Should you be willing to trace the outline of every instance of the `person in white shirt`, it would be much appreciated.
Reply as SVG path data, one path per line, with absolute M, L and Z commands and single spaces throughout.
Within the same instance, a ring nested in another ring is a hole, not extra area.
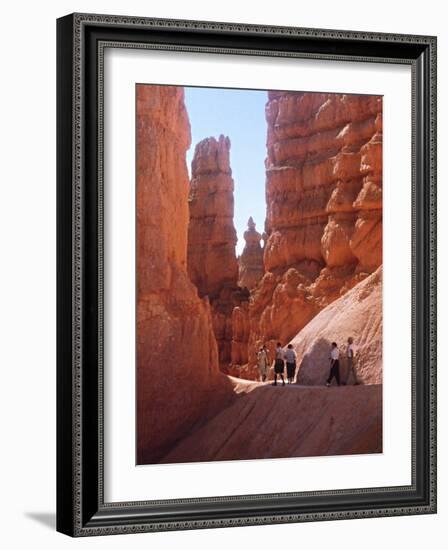
M 353 337 L 349 337 L 347 341 L 348 346 L 347 347 L 347 375 L 346 379 L 345 384 L 348 384 L 351 372 L 353 375 L 355 385 L 359 385 L 359 379 L 358 379 L 355 366 L 356 362 L 356 351 L 354 345 Z
M 328 387 L 330 386 L 333 378 L 336 378 L 336 381 L 339 387 L 340 383 L 339 360 L 339 350 L 336 343 L 334 341 L 331 345 L 330 360 L 331 367 L 329 376 L 327 380 L 326 385 Z
M 290 384 L 293 383 L 296 367 L 296 361 L 297 355 L 293 348 L 292 344 L 288 344 L 287 348 L 285 352 L 286 367 L 288 383 Z
M 283 384 L 285 387 L 285 382 L 283 374 L 284 372 L 284 352 L 281 346 L 281 343 L 278 342 L 275 351 L 274 375 L 274 385 L 277 385 L 277 374 L 279 374 Z

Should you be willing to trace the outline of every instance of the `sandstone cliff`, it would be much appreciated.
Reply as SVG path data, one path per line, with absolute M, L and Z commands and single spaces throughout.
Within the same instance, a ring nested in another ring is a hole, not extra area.
M 249 360 L 253 365 L 256 350 L 263 342 L 271 346 L 278 339 L 283 345 L 292 338 L 322 309 L 377 269 L 382 262 L 382 99 L 378 96 L 285 92 L 270 92 L 265 114 L 268 124 L 266 171 L 267 239 L 264 249 L 265 275 L 252 294 L 249 315 L 250 321 Z
M 218 345 L 219 361 L 222 371 L 227 372 L 231 359 L 232 323 L 232 312 L 242 301 L 248 298 L 248 292 L 238 288 L 238 267 L 235 248 L 237 237 L 233 221 L 234 211 L 234 186 L 230 164 L 230 139 L 221 135 L 218 140 L 212 137 L 204 139 L 196 145 L 192 166 L 192 173 L 189 196 L 189 209 L 190 215 L 188 235 L 188 273 L 191 280 L 196 286 L 201 297 L 207 296 L 211 305 L 214 332 Z
M 298 364 L 297 380 L 298 384 L 315 385 L 324 384 L 329 374 L 329 355 L 331 343 L 335 340 L 340 350 L 340 369 L 343 381 L 347 379 L 346 347 L 348 337 L 353 337 L 356 353 L 356 369 L 360 384 L 382 384 L 382 267 L 371 275 L 324 309 L 305 326 L 292 341 L 294 347 L 298 356 Z M 349 385 L 355 381 L 350 376 Z
M 189 185 L 185 155 L 190 143 L 190 127 L 184 104 L 183 89 L 178 87 L 137 85 L 137 363 L 137 460 L 138 464 L 155 462 L 199 419 L 220 408 L 232 391 L 227 378 L 219 372 L 217 348 L 213 332 L 208 301 L 200 299 L 187 274 L 188 189 Z

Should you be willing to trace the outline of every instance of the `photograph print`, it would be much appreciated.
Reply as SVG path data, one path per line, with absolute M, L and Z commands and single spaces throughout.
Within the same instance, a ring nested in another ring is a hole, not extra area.
M 142 83 L 136 86 L 136 461 L 138 465 L 382 453 L 382 96 L 315 92 L 186 87 Z

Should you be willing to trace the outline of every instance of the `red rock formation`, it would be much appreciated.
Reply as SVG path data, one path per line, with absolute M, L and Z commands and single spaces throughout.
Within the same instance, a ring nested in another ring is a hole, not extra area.
M 228 379 L 219 372 L 216 342 L 213 333 L 208 301 L 200 299 L 187 274 L 188 176 L 185 155 L 190 143 L 190 127 L 184 104 L 183 89 L 178 87 L 137 85 L 137 365 L 137 464 L 156 462 L 180 436 L 185 434 L 198 419 L 211 414 L 220 407 L 230 394 Z
M 382 168 L 381 97 L 374 96 L 287 92 L 269 92 L 266 114 L 268 129 L 266 169 L 267 239 L 264 250 L 265 275 L 251 296 L 250 323 L 249 361 L 254 362 L 256 349 L 264 342 L 279 340 L 284 344 L 296 335 L 319 311 L 378 268 L 382 261 L 382 201 L 381 196 Z
M 163 463 L 190 462 L 220 460 L 244 460 L 260 458 L 271 458 L 338 455 L 347 454 L 382 453 L 382 386 L 351 386 L 336 388 L 287 386 L 283 388 L 242 381 L 234 388 L 241 394 L 239 398 L 213 418 L 184 438 L 159 461 Z
M 252 290 L 258 283 L 264 274 L 263 255 L 263 250 L 260 244 L 262 237 L 260 233 L 256 231 L 256 224 L 251 216 L 248 221 L 248 228 L 243 235 L 246 243 L 242 253 L 238 260 L 239 270 L 238 284 L 241 288 L 245 288 Z
M 201 297 L 208 296 L 211 304 L 214 332 L 218 345 L 220 369 L 227 373 L 231 358 L 232 324 L 232 310 L 248 297 L 248 292 L 243 292 L 237 287 L 238 269 L 235 248 L 237 237 L 233 221 L 234 209 L 234 183 L 232 178 L 229 157 L 230 139 L 221 135 L 218 140 L 212 137 L 203 140 L 196 145 L 192 166 L 192 176 L 189 195 L 190 217 L 188 237 L 188 272 L 191 280 L 196 286 Z
M 192 166 L 192 176 L 189 195 L 190 219 L 188 235 L 188 272 L 191 280 L 196 286 L 201 297 L 207 295 L 211 299 L 216 298 L 225 286 L 236 287 L 238 276 L 238 268 L 235 250 L 237 238 L 233 221 L 234 211 L 233 182 L 229 160 L 230 140 L 221 135 L 218 141 L 212 137 L 203 140 L 196 145 Z
M 315 385 L 324 384 L 328 376 L 330 368 L 329 363 L 330 346 L 333 341 L 337 343 L 340 350 L 340 368 L 342 380 L 346 382 L 348 374 L 346 356 L 347 341 L 348 337 L 353 337 L 356 353 L 356 370 L 359 382 L 363 384 L 382 384 L 382 266 L 371 275 L 324 309 L 305 326 L 292 341 L 298 357 L 297 363 L 298 367 L 297 380 L 299 384 Z M 351 375 L 347 383 L 354 383 Z

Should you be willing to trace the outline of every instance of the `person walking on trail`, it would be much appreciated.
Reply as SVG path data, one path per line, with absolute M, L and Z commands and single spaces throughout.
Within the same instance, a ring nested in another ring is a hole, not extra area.
M 346 379 L 345 384 L 348 384 L 350 378 L 350 374 L 353 374 L 353 377 L 355 385 L 359 385 L 359 380 L 357 376 L 356 369 L 356 351 L 354 345 L 354 341 L 352 337 L 349 337 L 347 341 L 348 346 L 347 347 L 347 375 Z
M 267 348 L 263 345 L 259 350 L 257 354 L 257 364 L 260 375 L 261 381 L 265 382 L 267 378 L 269 366 L 269 357 Z
M 287 348 L 285 352 L 286 367 L 288 383 L 291 384 L 293 383 L 294 375 L 295 375 L 297 355 L 293 348 L 292 344 L 288 344 Z
M 282 348 L 280 343 L 277 344 L 275 351 L 274 374 L 274 385 L 277 386 L 277 375 L 279 374 L 283 384 L 285 387 L 285 382 L 283 374 L 284 372 L 284 352 Z
M 339 360 L 339 350 L 336 343 L 334 341 L 331 345 L 330 360 L 331 367 L 329 376 L 327 380 L 326 385 L 328 387 L 330 386 L 333 378 L 336 378 L 336 381 L 339 387 L 340 383 Z

